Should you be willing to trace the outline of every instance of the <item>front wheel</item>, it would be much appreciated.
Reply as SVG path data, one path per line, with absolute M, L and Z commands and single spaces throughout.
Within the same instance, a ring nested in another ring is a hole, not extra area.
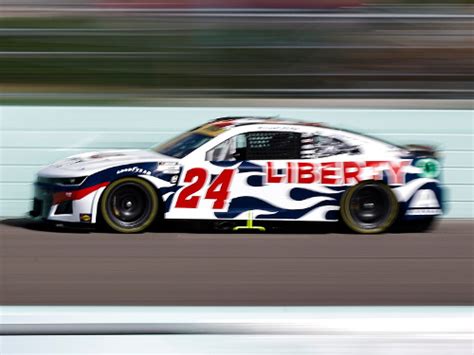
M 367 181 L 352 187 L 346 191 L 341 200 L 341 217 L 346 226 L 356 232 L 364 234 L 374 234 L 384 232 L 391 227 L 397 217 L 399 208 L 397 199 L 389 186 L 381 182 Z
M 159 203 L 158 197 L 153 187 L 146 181 L 139 178 L 131 177 L 115 181 L 108 186 L 103 195 L 100 202 L 100 208 L 102 216 L 106 224 L 114 230 L 123 233 L 137 233 L 146 230 L 154 221 L 158 213 Z

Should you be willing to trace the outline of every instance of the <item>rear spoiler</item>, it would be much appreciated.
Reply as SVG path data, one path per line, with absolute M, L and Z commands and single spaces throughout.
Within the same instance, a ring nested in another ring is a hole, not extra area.
M 404 148 L 417 157 L 422 158 L 438 158 L 438 153 L 435 147 L 427 145 L 409 144 L 410 145 L 405 145 Z

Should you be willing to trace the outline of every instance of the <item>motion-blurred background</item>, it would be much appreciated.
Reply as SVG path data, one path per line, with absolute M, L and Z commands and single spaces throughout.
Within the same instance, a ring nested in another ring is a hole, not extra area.
M 85 353 L 139 353 L 142 349 L 184 354 L 266 353 L 279 354 L 457 354 L 472 354 L 472 237 L 474 210 L 474 124 L 472 106 L 474 68 L 473 43 L 474 0 L 4 0 L 0 1 L 0 218 L 6 218 L 0 225 L 0 354 L 41 351 L 46 354 Z M 75 233 L 39 227 L 22 218 L 31 207 L 36 171 L 51 162 L 79 152 L 121 148 L 148 148 L 210 119 L 230 115 L 279 116 L 321 122 L 366 133 L 400 144 L 416 143 L 434 145 L 442 152 L 446 213 L 437 230 L 424 234 L 394 234 L 371 237 L 328 233 L 315 227 L 314 234 L 290 233 L 257 235 L 169 233 L 165 231 L 124 238 L 104 233 Z M 243 322 L 280 320 L 284 326 L 300 321 L 306 329 L 282 328 L 282 335 L 196 336 L 195 329 L 210 329 L 196 322 L 191 335 L 56 337 L 1 336 L 2 322 L 38 323 L 38 319 L 52 323 L 113 322 L 178 324 L 200 318 L 198 322 Z M 169 306 L 252 306 L 250 312 L 239 307 L 221 314 L 222 308 L 170 308 Z M 291 319 L 292 306 L 357 305 L 353 308 L 333 307 L 300 308 Z M 94 305 L 89 314 L 83 308 L 49 307 L 50 305 Z M 164 308 L 128 309 L 122 305 L 168 306 Z M 321 331 L 308 333 L 312 321 Z M 36 309 L 24 305 L 46 305 Z M 390 306 L 374 310 L 373 305 Z M 269 310 L 270 305 L 285 307 Z
M 374 0 L 76 0 L 3 0 L 0 15 L 0 77 L 3 103 L 48 102 L 129 102 L 166 97 L 261 97 L 425 98 L 471 98 L 473 91 L 473 0 L 428 1 Z

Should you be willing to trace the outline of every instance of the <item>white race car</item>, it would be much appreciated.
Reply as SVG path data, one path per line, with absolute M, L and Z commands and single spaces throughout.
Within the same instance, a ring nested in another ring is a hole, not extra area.
M 141 232 L 162 219 L 199 220 L 302 221 L 335 222 L 341 220 L 352 230 L 361 233 L 379 233 L 387 230 L 397 221 L 416 220 L 419 225 L 428 226 L 442 211 L 441 189 L 439 180 L 440 166 L 433 150 L 428 147 L 416 146 L 401 147 L 373 138 L 343 130 L 329 128 L 322 125 L 274 118 L 228 117 L 211 121 L 149 150 L 118 150 L 79 154 L 57 162 L 39 171 L 35 189 L 34 208 L 30 215 L 51 221 L 66 223 L 94 224 L 101 221 L 114 230 L 125 233 Z

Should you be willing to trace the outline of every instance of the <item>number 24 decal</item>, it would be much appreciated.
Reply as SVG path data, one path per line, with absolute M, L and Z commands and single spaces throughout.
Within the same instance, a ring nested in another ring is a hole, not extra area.
M 202 196 L 195 194 L 198 192 L 204 187 L 208 179 L 208 172 L 202 168 L 194 168 L 187 171 L 183 181 L 184 183 L 189 184 L 182 189 L 178 196 L 175 207 L 178 208 L 197 208 L 200 200 Z M 229 189 L 234 173 L 234 169 L 224 169 L 212 182 L 209 186 L 204 196 L 204 199 L 214 200 L 213 209 L 223 209 L 225 205 L 228 196 L 230 192 Z

